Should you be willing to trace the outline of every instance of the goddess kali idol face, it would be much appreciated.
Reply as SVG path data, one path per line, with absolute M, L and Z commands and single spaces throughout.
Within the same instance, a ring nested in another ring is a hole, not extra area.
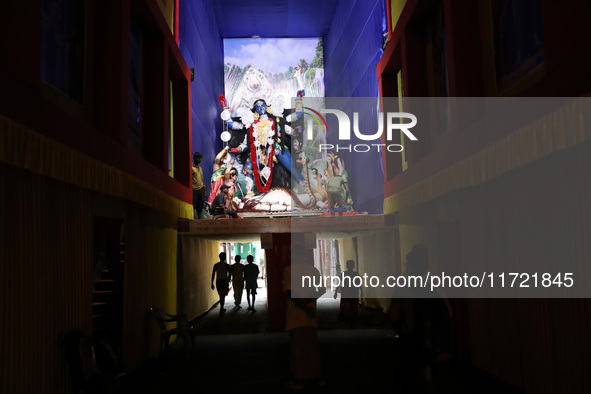
M 267 107 L 264 101 L 257 101 L 255 104 L 255 110 L 259 115 L 263 115 L 267 113 Z

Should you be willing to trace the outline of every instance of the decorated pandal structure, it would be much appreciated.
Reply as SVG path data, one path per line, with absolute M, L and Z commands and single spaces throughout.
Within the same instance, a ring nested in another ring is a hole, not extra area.
M 333 184 L 334 211 L 339 215 L 351 216 L 356 215 L 348 186 L 348 175 L 343 162 L 337 154 L 320 150 L 315 144 L 320 141 L 309 142 L 303 138 L 304 113 L 303 100 L 304 90 L 300 89 L 295 100 L 295 109 L 284 108 L 285 99 L 281 96 L 272 97 L 268 95 L 257 96 L 251 95 L 252 105 L 249 109 L 244 105 L 237 108 L 233 117 L 224 95 L 218 96 L 222 107 L 221 117 L 224 122 L 224 129 L 219 135 L 225 146 L 215 158 L 208 202 L 212 202 L 224 183 L 230 187 L 230 205 L 238 214 L 240 218 L 259 217 L 288 217 L 331 216 L 327 188 L 330 178 L 340 192 L 335 199 Z M 299 87 L 303 87 L 300 68 L 296 67 L 295 77 Z

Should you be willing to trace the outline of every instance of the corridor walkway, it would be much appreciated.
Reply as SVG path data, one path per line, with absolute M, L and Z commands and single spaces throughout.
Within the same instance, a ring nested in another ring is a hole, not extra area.
M 233 309 L 233 294 L 229 293 L 226 303 L 227 311 L 224 316 L 219 316 L 219 307 L 215 306 L 197 322 L 198 332 L 193 356 L 188 359 L 184 357 L 179 344 L 173 344 L 171 351 L 164 357 L 149 360 L 139 369 L 131 374 L 126 392 L 159 393 L 294 393 L 285 384 L 290 380 L 289 367 L 289 340 L 286 332 L 267 332 L 266 290 L 261 286 L 256 303 L 257 313 L 247 311 L 245 297 L 241 309 Z M 319 340 L 326 383 L 326 387 L 309 389 L 308 392 L 333 393 L 344 393 L 397 392 L 393 376 L 397 354 L 397 334 L 372 311 L 361 310 L 358 329 L 343 329 L 337 319 L 339 303 L 330 293 L 319 301 Z M 518 393 L 467 364 L 458 362 L 451 369 L 446 379 L 447 393 Z

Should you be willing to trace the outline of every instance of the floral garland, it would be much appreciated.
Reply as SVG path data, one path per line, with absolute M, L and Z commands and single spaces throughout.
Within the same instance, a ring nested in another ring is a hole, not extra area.
M 257 187 L 261 193 L 266 193 L 270 189 L 273 173 L 274 144 L 271 144 L 270 151 L 267 158 L 267 163 L 270 163 L 270 170 L 271 170 L 269 178 L 263 188 L 260 177 L 258 165 L 256 152 L 256 148 L 254 142 L 254 137 L 253 133 L 254 129 L 254 123 L 257 123 L 259 121 L 255 121 L 251 127 L 249 139 L 250 144 L 251 148 L 251 159 L 253 163 L 253 168 L 254 176 L 256 183 Z

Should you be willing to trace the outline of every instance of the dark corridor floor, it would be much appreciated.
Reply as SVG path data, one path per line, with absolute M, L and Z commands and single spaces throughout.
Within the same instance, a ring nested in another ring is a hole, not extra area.
M 194 352 L 191 358 L 186 358 L 176 342 L 170 352 L 161 358 L 148 360 L 138 369 L 130 374 L 125 392 L 134 393 L 205 393 L 212 392 L 235 393 L 292 393 L 296 391 L 285 387 L 290 378 L 289 369 L 289 340 L 286 332 L 266 332 L 267 315 L 265 294 L 262 288 L 257 303 L 257 313 L 246 312 L 246 303 L 243 299 L 243 309 L 233 309 L 232 293 L 226 299 L 227 312 L 223 317 L 219 317 L 219 306 L 215 307 L 199 320 Z M 339 301 L 331 297 L 320 300 L 318 309 L 319 323 L 319 341 L 321 349 L 323 373 L 326 380 L 326 387 L 309 389 L 310 392 L 339 393 L 398 392 L 396 382 L 393 378 L 397 352 L 395 332 L 386 325 L 377 323 L 372 312 L 361 310 L 358 329 L 343 329 L 337 321 Z M 446 393 L 514 393 L 518 392 L 465 363 L 456 361 L 445 378 Z

